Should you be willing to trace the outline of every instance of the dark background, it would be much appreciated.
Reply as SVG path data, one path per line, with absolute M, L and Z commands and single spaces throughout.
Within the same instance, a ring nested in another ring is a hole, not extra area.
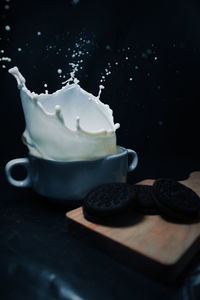
M 7 72 L 8 68 L 16 65 L 26 78 L 28 87 L 34 92 L 44 92 L 44 83 L 48 83 L 48 91 L 52 92 L 61 87 L 62 78 L 58 76 L 57 69 L 61 68 L 67 79 L 71 70 L 68 62 L 77 62 L 71 56 L 76 49 L 75 44 L 81 37 L 92 42 L 88 44 L 82 44 L 79 49 L 90 52 L 83 56 L 83 69 L 77 73 L 81 86 L 88 91 L 97 95 L 101 77 L 108 63 L 111 62 L 111 75 L 106 77 L 105 86 L 101 99 L 104 103 L 108 103 L 114 111 L 115 122 L 119 122 L 122 126 L 117 132 L 118 144 L 135 149 L 139 153 L 170 153 L 198 156 L 199 150 L 198 136 L 199 122 L 199 101 L 200 97 L 199 82 L 200 52 L 200 6 L 198 1 L 106 1 L 91 1 L 81 0 L 76 4 L 69 0 L 51 1 L 5 1 L 1 2 L 1 48 L 5 50 L 4 56 L 12 57 L 12 62 L 5 64 L 7 69 L 0 68 L 1 82 L 1 127 L 2 143 L 1 150 L 3 155 L 6 159 L 25 154 L 26 150 L 20 140 L 24 127 L 23 115 L 15 80 Z M 12 26 L 10 31 L 3 30 L 6 25 Z M 9 4 L 10 9 L 4 9 L 5 4 Z M 39 37 L 36 32 L 42 32 Z M 22 51 L 16 51 L 20 47 Z
M 1 167 L 0 172 L 1 202 L 1 241 L 0 245 L 1 285 L 2 299 L 74 299 L 75 295 L 81 299 L 132 299 L 133 290 L 136 299 L 188 299 L 191 292 L 193 299 L 198 299 L 199 288 L 190 277 L 182 289 L 172 290 L 162 286 L 114 261 L 101 253 L 74 240 L 68 234 L 64 217 L 65 210 L 43 202 L 41 198 L 30 190 L 20 190 L 9 186 L 6 182 L 3 170 L 6 162 L 13 158 L 26 156 L 27 150 L 20 140 L 25 126 L 21 104 L 15 80 L 6 72 L 10 67 L 17 66 L 25 77 L 29 90 L 37 92 L 44 92 L 44 84 L 47 83 L 49 92 L 53 92 L 62 86 L 57 69 L 62 69 L 67 80 L 71 71 L 69 63 L 77 61 L 72 57 L 78 41 L 80 50 L 84 52 L 82 67 L 77 74 L 81 86 L 89 92 L 97 95 L 101 78 L 105 75 L 105 69 L 111 64 L 111 75 L 106 77 L 101 98 L 102 102 L 109 104 L 113 110 L 115 122 L 119 122 L 122 126 L 117 131 L 118 144 L 136 150 L 139 156 L 139 165 L 135 173 L 129 176 L 129 180 L 133 182 L 143 178 L 165 176 L 177 178 L 186 178 L 191 171 L 200 169 L 199 153 L 200 149 L 199 142 L 200 58 L 200 2 L 192 0 L 156 1 L 142 1 L 81 0 L 76 3 L 70 0 L 16 1 L 1 0 L 0 5 L 1 28 L 0 33 L 0 50 L 4 50 L 0 57 L 10 57 L 12 62 L 0 62 L 1 110 L 0 124 L 1 132 Z M 11 27 L 10 31 L 5 30 L 6 25 Z M 197 268 L 191 276 L 199 272 Z

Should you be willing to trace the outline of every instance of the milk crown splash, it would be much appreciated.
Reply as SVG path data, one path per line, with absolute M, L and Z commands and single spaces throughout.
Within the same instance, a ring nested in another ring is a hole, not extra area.
M 70 84 L 70 79 L 66 85 L 59 90 L 51 94 L 37 94 L 28 90 L 25 84 L 25 79 L 19 71 L 17 67 L 13 67 L 8 71 L 16 78 L 21 98 L 26 124 L 26 128 L 23 134 L 23 141 L 29 147 L 30 154 L 47 159 L 65 161 L 98 159 L 107 155 L 116 153 L 117 149 L 116 144 L 116 129 L 119 128 L 119 124 L 114 124 L 112 111 L 109 106 L 102 103 L 99 99 L 102 87 L 100 85 L 100 91 L 97 97 L 87 92 L 79 86 L 77 79 Z

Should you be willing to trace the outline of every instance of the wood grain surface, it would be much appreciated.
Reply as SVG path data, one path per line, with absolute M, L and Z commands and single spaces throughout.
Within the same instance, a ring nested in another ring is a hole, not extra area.
M 133 225 L 121 226 L 112 226 L 96 224 L 85 219 L 82 210 L 82 206 L 65 214 L 70 222 L 78 226 L 78 230 L 85 229 L 85 234 L 92 237 L 95 242 L 100 244 L 101 248 L 110 254 L 131 265 L 135 266 L 135 259 L 140 265 L 144 262 L 144 269 L 149 268 L 159 274 L 162 266 L 169 267 L 173 272 L 174 278 L 178 275 L 200 249 L 200 223 L 190 224 L 189 225 L 172 223 L 165 220 L 157 215 L 149 216 L 145 216 L 137 223 Z M 180 182 L 191 188 L 200 196 L 200 172 L 192 172 L 188 179 Z M 137 184 L 145 184 L 152 185 L 155 180 L 145 180 Z

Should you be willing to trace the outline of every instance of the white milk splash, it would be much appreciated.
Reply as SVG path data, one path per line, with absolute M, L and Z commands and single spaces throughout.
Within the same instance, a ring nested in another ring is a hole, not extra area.
M 86 160 L 97 159 L 117 152 L 116 141 L 116 129 L 119 128 L 119 124 L 114 124 L 112 111 L 109 106 L 102 103 L 99 98 L 102 87 L 100 85 L 100 91 L 97 97 L 87 92 L 78 85 L 78 81 L 72 78 L 73 84 L 69 80 L 65 86 L 51 94 L 46 93 L 38 94 L 29 91 L 25 84 L 25 78 L 22 76 L 17 67 L 13 67 L 8 71 L 16 78 L 21 98 L 26 124 L 26 128 L 23 134 L 23 141 L 29 147 L 30 154 L 47 159 L 63 161 Z

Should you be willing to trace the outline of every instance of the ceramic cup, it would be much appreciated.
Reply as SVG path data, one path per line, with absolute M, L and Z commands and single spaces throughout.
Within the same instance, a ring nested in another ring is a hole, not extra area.
M 82 200 L 91 189 L 101 184 L 116 182 L 126 182 L 127 174 L 135 169 L 138 163 L 138 158 L 135 151 L 118 146 L 118 150 L 116 154 L 106 156 L 100 159 L 94 160 L 71 161 L 67 162 L 48 160 L 36 157 L 30 155 L 26 158 L 20 158 L 9 161 L 5 167 L 6 176 L 10 184 L 17 187 L 31 187 L 39 194 L 47 197 L 66 200 Z M 21 165 L 27 169 L 27 177 L 23 180 L 18 180 L 14 179 L 11 172 L 14 167 Z

